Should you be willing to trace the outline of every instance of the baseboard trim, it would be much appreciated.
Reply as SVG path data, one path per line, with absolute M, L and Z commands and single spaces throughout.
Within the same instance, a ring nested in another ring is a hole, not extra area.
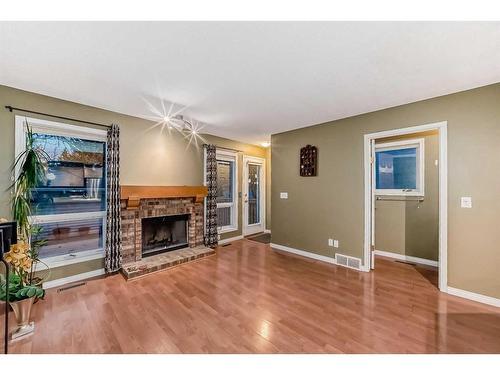
M 47 289 L 56 287 L 61 286 L 66 284 L 83 280 L 98 276 L 104 275 L 105 273 L 104 269 L 99 269 L 97 270 L 91 271 L 54 280 L 48 281 L 43 283 L 43 288 Z
M 426 265 L 436 267 L 436 269 L 439 265 L 438 261 L 436 261 L 410 256 L 380 250 L 376 250 L 374 251 L 375 255 L 378 255 L 395 259 L 400 260 L 406 261 L 418 264 Z
M 455 296 L 460 297 L 478 302 L 497 307 L 500 307 L 500 299 L 480 294 L 460 289 L 448 286 L 447 289 L 447 293 Z
M 221 245 L 232 242 L 234 241 L 243 239 L 245 237 L 242 235 L 238 235 L 240 236 L 237 236 L 221 240 L 218 241 L 218 245 Z
M 264 233 L 271 233 L 271 230 L 267 229 L 266 230 L 265 228 Z
M 303 250 L 293 248 L 282 245 L 271 243 L 270 242 L 270 247 L 273 248 L 291 253 L 305 257 L 310 258 L 328 263 L 335 264 L 336 264 L 336 262 L 334 258 L 321 255 L 313 253 Z
M 298 255 L 305 257 L 336 265 L 343 267 L 343 265 L 338 265 L 334 258 L 321 255 L 310 252 L 304 250 L 293 248 L 286 246 L 274 243 L 270 243 L 270 247 L 273 248 Z M 368 272 L 371 271 L 363 266 L 359 269 L 349 267 L 345 267 L 346 268 L 352 269 L 356 271 Z

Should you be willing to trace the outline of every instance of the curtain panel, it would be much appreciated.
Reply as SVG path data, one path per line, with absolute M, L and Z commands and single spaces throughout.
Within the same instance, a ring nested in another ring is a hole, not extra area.
M 204 242 L 206 247 L 216 247 L 218 243 L 217 220 L 217 169 L 216 150 L 216 146 L 212 145 L 204 145 L 205 159 L 205 183 L 208 189 L 208 193 L 205 202 L 205 225 Z
M 107 186 L 107 192 L 106 199 L 107 203 L 106 232 L 105 265 L 105 273 L 111 273 L 118 271 L 121 267 L 122 258 L 121 255 L 121 219 L 120 196 L 120 164 L 119 141 L 120 130 L 118 124 L 113 124 L 109 129 L 107 135 L 107 152 L 106 156 Z

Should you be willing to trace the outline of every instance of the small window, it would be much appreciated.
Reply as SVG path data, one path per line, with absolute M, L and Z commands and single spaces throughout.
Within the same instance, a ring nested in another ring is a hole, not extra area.
M 232 152 L 222 151 L 217 151 L 217 179 L 218 183 L 217 190 L 217 216 L 219 233 L 234 231 L 238 229 L 237 218 L 237 185 L 236 181 L 237 171 L 237 154 Z
M 414 140 L 385 143 L 375 145 L 375 169 L 374 174 L 376 190 L 376 195 L 399 195 L 424 196 L 424 139 L 416 139 Z

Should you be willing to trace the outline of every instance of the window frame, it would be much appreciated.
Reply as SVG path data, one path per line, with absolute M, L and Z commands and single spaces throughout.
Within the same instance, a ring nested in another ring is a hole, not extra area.
M 226 226 L 218 226 L 218 232 L 219 234 L 236 231 L 239 229 L 238 216 L 238 153 L 233 151 L 226 150 L 222 150 L 216 149 L 216 160 L 219 161 L 233 162 L 234 164 L 232 180 L 233 182 L 233 202 L 223 203 L 217 203 L 217 208 L 231 207 L 231 224 Z
M 425 194 L 425 142 L 424 138 L 414 139 L 397 141 L 380 143 L 376 143 L 374 148 L 373 173 L 374 177 L 375 195 L 380 196 L 418 196 L 423 197 Z M 376 153 L 380 151 L 386 151 L 406 149 L 417 147 L 416 158 L 417 167 L 416 165 L 416 189 L 377 189 L 376 157 Z
M 74 125 L 70 124 L 16 115 L 15 118 L 15 157 L 25 150 L 25 142 L 28 123 L 34 133 L 78 138 L 86 140 L 104 142 L 106 148 L 107 138 L 107 132 L 106 130 Z M 95 211 L 71 213 L 40 215 L 32 215 L 29 219 L 31 224 L 39 224 L 52 223 L 90 219 L 102 219 L 103 237 L 102 242 L 103 246 L 96 249 L 89 250 L 43 258 L 41 258 L 49 267 L 54 268 L 101 258 L 105 258 L 106 236 L 106 210 L 101 211 Z M 18 177 L 20 166 L 16 166 L 14 173 Z M 105 188 L 105 194 L 107 194 L 107 185 Z

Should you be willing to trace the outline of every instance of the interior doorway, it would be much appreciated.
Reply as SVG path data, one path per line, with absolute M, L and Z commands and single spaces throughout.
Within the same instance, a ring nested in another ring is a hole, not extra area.
M 265 160 L 261 158 L 243 155 L 243 235 L 245 236 L 265 231 Z
M 377 254 L 438 267 L 439 279 L 438 284 L 441 291 L 447 291 L 447 140 L 447 122 L 438 123 L 366 134 L 364 138 L 365 163 L 365 243 L 363 269 L 368 272 L 375 267 L 375 255 Z M 388 218 L 382 215 L 384 210 L 391 213 L 390 220 L 382 221 Z M 428 234 L 427 246 L 423 240 L 422 233 Z M 400 238 L 405 234 L 408 244 Z M 409 225 L 403 226 L 408 218 Z M 377 229 L 377 219 L 381 225 Z M 388 248 L 380 250 L 380 246 Z M 426 153 L 426 139 L 428 145 Z

